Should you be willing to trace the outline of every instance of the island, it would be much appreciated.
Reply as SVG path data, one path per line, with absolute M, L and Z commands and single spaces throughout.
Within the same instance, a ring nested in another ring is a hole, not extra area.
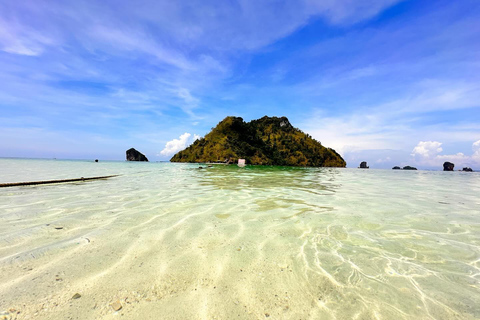
M 361 162 L 359 168 L 364 169 L 369 169 L 369 166 L 368 166 L 366 161 L 362 161 L 364 162 Z
M 443 171 L 454 171 L 454 164 L 450 162 L 444 162 L 443 167 Z
M 417 168 L 416 167 L 408 166 L 409 165 L 405 166 L 402 168 L 398 166 L 395 166 L 391 169 L 396 170 L 417 170 Z
M 237 163 L 238 159 L 245 159 L 246 164 L 259 165 L 299 166 L 312 167 L 346 167 L 346 162 L 335 150 L 325 147 L 311 136 L 292 126 L 286 117 L 271 117 L 265 116 L 259 119 L 246 122 L 240 117 L 228 116 L 223 120 L 204 137 L 195 141 L 192 145 L 174 155 L 170 161 L 175 162 L 206 163 L 212 162 L 229 163 Z
M 148 158 L 142 153 L 133 148 L 131 148 L 126 151 L 126 160 L 129 161 L 144 161 L 148 162 Z

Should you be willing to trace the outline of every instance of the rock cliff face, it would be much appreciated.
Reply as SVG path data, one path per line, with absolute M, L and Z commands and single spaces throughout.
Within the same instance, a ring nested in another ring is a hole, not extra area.
M 264 165 L 308 166 L 317 167 L 345 167 L 346 163 L 342 157 L 331 148 L 327 148 L 307 134 L 292 126 L 286 117 L 266 117 L 246 123 L 239 117 L 228 117 L 223 120 L 203 138 L 195 141 L 191 146 L 173 156 L 171 162 L 231 162 L 235 163 L 240 159 L 245 159 L 247 164 Z
M 146 156 L 140 152 L 133 148 L 131 148 L 126 151 L 126 160 L 129 161 L 144 161 L 148 162 L 148 160 Z

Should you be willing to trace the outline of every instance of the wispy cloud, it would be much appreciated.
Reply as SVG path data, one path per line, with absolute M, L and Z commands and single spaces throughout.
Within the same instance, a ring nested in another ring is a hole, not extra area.
M 160 62 L 173 66 L 180 69 L 195 69 L 195 68 L 191 61 L 187 60 L 180 51 L 167 48 L 153 38 L 141 30 L 119 28 L 119 26 L 114 26 L 96 25 L 91 27 L 88 32 L 97 42 L 95 47 L 99 48 L 98 43 L 103 44 L 99 47 L 114 55 L 119 53 L 126 54 L 130 53 L 134 51 L 151 55 Z
M 480 95 L 480 84 L 472 83 L 457 82 L 437 79 L 438 80 L 426 80 L 419 83 L 411 88 L 412 96 L 393 101 L 380 106 L 378 108 L 387 108 L 391 110 L 395 113 L 425 113 L 434 111 L 436 112 L 440 111 L 464 109 L 471 108 L 475 108 L 479 107 Z
M 365 19 L 373 17 L 386 8 L 391 6 L 401 1 L 402 0 L 386 0 L 380 1 L 376 0 L 358 1 L 353 0 L 337 1 L 333 0 L 327 1 L 323 1 L 307 0 L 307 2 L 315 11 L 324 16 L 332 23 L 337 24 L 352 24 Z
M 26 25 L 16 19 L 6 19 L 0 15 L 0 49 L 5 52 L 13 54 L 32 56 L 36 56 L 41 54 L 46 46 L 54 44 L 54 40 L 50 37 Z

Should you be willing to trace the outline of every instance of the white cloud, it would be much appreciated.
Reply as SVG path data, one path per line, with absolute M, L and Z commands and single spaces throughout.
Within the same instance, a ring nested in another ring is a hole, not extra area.
M 443 149 L 441 147 L 442 143 L 441 142 L 433 141 L 420 141 L 417 145 L 412 151 L 412 156 L 420 156 L 424 158 L 428 158 L 433 157 L 440 153 Z
M 473 150 L 475 154 L 479 154 L 480 152 L 480 140 L 477 141 L 472 144 L 472 150 Z
M 480 163 L 480 140 L 479 140 L 475 142 L 474 142 L 472 146 L 473 153 L 472 158 L 472 159 L 478 163 Z
M 180 139 L 174 139 L 166 143 L 165 147 L 160 153 L 160 155 L 165 156 L 171 156 L 187 147 L 191 144 L 198 139 L 200 139 L 200 136 L 195 134 L 194 134 L 192 138 L 190 133 L 184 133 L 178 138 Z

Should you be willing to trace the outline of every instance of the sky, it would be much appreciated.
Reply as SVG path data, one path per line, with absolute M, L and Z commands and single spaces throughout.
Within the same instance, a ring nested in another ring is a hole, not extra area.
M 297 0 L 176 1 L 70 0 L 1 0 L 0 5 L 0 157 L 124 160 L 126 150 L 133 147 L 145 154 L 151 161 L 169 160 L 173 154 L 206 134 L 226 116 L 239 116 L 248 121 L 265 116 L 287 116 L 293 125 L 341 154 L 349 167 L 357 167 L 361 161 L 367 161 L 371 169 L 410 165 L 422 169 L 441 169 L 444 161 L 452 161 L 457 169 L 466 166 L 480 170 L 480 0 L 417 0 Z

